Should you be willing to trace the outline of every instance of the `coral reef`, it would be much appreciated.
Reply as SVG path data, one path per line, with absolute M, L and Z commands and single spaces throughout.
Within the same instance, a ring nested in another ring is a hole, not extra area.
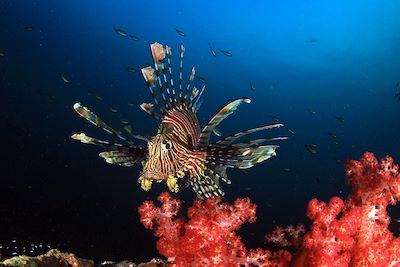
M 290 227 L 286 228 L 277 227 L 274 232 L 266 236 L 266 241 L 285 247 L 295 247 L 299 252 L 293 257 L 286 249 L 273 252 L 261 249 L 247 250 L 235 232 L 245 221 L 254 222 L 256 206 L 247 199 L 237 199 L 233 205 L 222 203 L 219 197 L 202 202 L 197 199 L 188 211 L 188 219 L 176 218 L 181 202 L 173 198 L 166 192 L 158 196 L 162 207 L 156 207 L 152 201 L 145 201 L 139 209 L 142 223 L 158 237 L 157 247 L 160 253 L 166 257 L 171 266 L 289 266 L 293 267 L 350 266 L 400 266 L 400 238 L 393 235 L 389 228 L 390 218 L 386 210 L 388 205 L 395 205 L 400 198 L 400 183 L 397 165 L 393 163 L 393 159 L 388 156 L 378 161 L 372 153 L 366 152 L 359 161 L 353 160 L 347 162 L 346 167 L 347 181 L 352 187 L 352 192 L 346 201 L 333 196 L 328 203 L 313 199 L 308 203 L 307 214 L 312 221 L 311 230 L 301 239 L 303 228 Z
M 25 267 L 94 267 L 95 265 L 93 261 L 76 257 L 73 253 L 63 253 L 56 249 L 52 249 L 45 254 L 35 257 L 31 257 L 24 255 L 16 256 L 5 260 L 0 262 L 0 266 Z M 154 259 L 149 262 L 145 263 L 141 263 L 137 265 L 133 263 L 126 261 L 121 262 L 117 263 L 109 261 L 104 262 L 96 266 L 101 267 L 159 267 L 166 266 L 166 263 L 162 260 L 158 259 Z
M 386 210 L 388 204 L 395 205 L 400 198 L 400 182 L 398 172 L 398 165 L 393 164 L 393 159 L 388 156 L 378 162 L 372 153 L 366 152 L 359 161 L 354 160 L 348 161 L 346 166 L 348 179 L 348 183 L 352 186 L 352 192 L 346 202 L 337 197 L 332 197 L 328 203 L 323 202 L 313 199 L 308 203 L 307 215 L 313 221 L 310 232 L 305 235 L 303 243 L 304 249 L 301 256 L 304 262 L 303 266 L 400 266 L 400 238 L 394 236 L 389 229 L 390 218 Z
M 158 199 L 162 203 L 161 207 L 156 207 L 152 201 L 145 201 L 139 208 L 141 220 L 145 227 L 154 231 L 155 236 L 159 237 L 157 248 L 161 254 L 168 258 L 171 266 L 287 266 L 291 260 L 291 256 L 289 252 L 282 250 L 272 253 L 264 249 L 248 250 L 241 241 L 235 232 L 246 221 L 253 222 L 256 218 L 255 213 L 256 205 L 251 203 L 249 199 L 237 199 L 234 204 L 222 203 L 219 196 L 205 201 L 195 200 L 193 205 L 188 211 L 188 220 L 181 218 L 175 218 L 182 202 L 173 198 L 167 193 L 162 193 Z

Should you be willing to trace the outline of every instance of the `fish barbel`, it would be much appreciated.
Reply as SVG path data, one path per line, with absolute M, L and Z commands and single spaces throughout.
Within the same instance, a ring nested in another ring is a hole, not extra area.
M 282 127 L 281 123 L 269 124 L 239 132 L 225 138 L 221 137 L 218 141 L 210 144 L 210 137 L 213 132 L 218 136 L 223 134 L 216 128 L 223 120 L 234 112 L 239 105 L 252 102 L 247 98 L 239 98 L 227 104 L 220 109 L 216 113 L 202 129 L 196 116 L 202 102 L 201 98 L 205 88 L 204 84 L 200 90 L 194 84 L 195 68 L 192 68 L 189 78 L 184 87 L 182 73 L 185 48 L 180 45 L 180 53 L 179 76 L 175 78 L 172 71 L 171 56 L 171 48 L 154 42 L 150 47 L 154 65 L 141 69 L 142 74 L 151 94 L 154 103 L 141 103 L 140 108 L 160 122 L 156 134 L 150 137 L 138 135 L 131 132 L 131 127 L 125 126 L 125 132 L 135 139 L 145 142 L 145 145 L 137 145 L 123 136 L 121 132 L 115 130 L 86 107 L 79 103 L 74 104 L 74 108 L 77 113 L 88 121 L 123 141 L 126 144 L 112 143 L 87 136 L 83 133 L 72 135 L 72 138 L 83 143 L 98 145 L 105 149 L 100 155 L 106 162 L 128 167 L 140 162 L 143 167 L 138 180 L 143 190 L 149 190 L 154 182 L 165 181 L 169 189 L 173 192 L 177 192 L 189 186 L 195 191 L 197 197 L 201 199 L 224 195 L 220 184 L 220 180 L 230 183 L 226 173 L 227 168 L 247 169 L 276 155 L 278 145 L 264 143 L 287 139 L 287 137 L 277 137 L 256 139 L 240 142 L 236 140 L 255 132 Z

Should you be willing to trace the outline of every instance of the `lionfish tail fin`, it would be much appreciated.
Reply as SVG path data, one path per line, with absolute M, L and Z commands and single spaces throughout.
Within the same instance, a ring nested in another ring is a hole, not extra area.
M 201 103 L 200 98 L 205 88 L 203 85 L 201 92 L 192 84 L 195 76 L 195 70 L 193 67 L 186 86 L 185 88 L 183 85 L 183 66 L 185 49 L 183 45 L 180 46 L 180 58 L 179 69 L 178 86 L 175 85 L 171 61 L 172 49 L 156 42 L 150 45 L 150 48 L 154 64 L 154 68 L 153 66 L 144 67 L 141 71 L 145 81 L 148 86 L 155 105 L 159 111 L 159 113 L 163 115 L 169 110 L 178 108 L 185 109 L 190 109 L 195 112 L 197 111 Z M 149 114 L 158 119 L 161 117 L 158 113 L 153 110 L 153 106 L 145 105 L 140 107 Z
M 121 166 L 129 167 L 140 161 L 145 160 L 147 155 L 147 151 L 145 147 L 134 145 L 129 145 L 129 146 L 117 143 L 113 143 L 105 141 L 88 136 L 83 133 L 78 134 L 72 134 L 71 138 L 85 144 L 90 144 L 99 146 L 107 150 L 107 151 L 99 153 L 99 156 L 105 159 L 107 163 L 115 163 Z
M 223 120 L 234 112 L 240 104 L 245 103 L 251 103 L 251 100 L 248 98 L 239 98 L 229 103 L 219 110 L 203 129 L 199 137 L 198 144 L 200 146 L 207 146 L 209 143 L 210 136 L 213 131 L 214 131 L 215 127 L 219 125 Z

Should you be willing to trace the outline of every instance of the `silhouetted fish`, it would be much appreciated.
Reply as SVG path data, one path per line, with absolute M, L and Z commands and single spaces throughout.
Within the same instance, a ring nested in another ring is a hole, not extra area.
M 129 37 L 134 41 L 139 41 L 140 39 L 140 38 L 134 35 L 130 34 L 129 33 Z
M 120 28 L 114 28 L 114 31 L 120 35 L 124 37 L 127 37 L 128 35 L 128 33 L 124 30 Z
M 217 56 L 215 51 L 211 45 L 212 44 L 208 43 L 210 51 L 214 58 L 215 57 Z
M 228 57 L 232 57 L 233 56 L 231 52 L 226 50 L 218 49 L 221 53 Z
M 344 117 L 338 116 L 334 117 L 337 118 L 335 119 L 342 123 L 345 121 Z
M 182 30 L 175 28 L 173 29 L 181 36 L 186 36 L 185 32 L 182 31 Z
M 319 151 L 317 151 L 317 146 L 314 144 L 306 144 L 305 147 L 310 153 L 315 154 Z
M 250 82 L 250 89 L 254 92 L 256 89 L 255 85 L 251 80 Z
M 69 83 L 69 78 L 65 73 L 61 73 L 60 77 L 62 80 L 63 81 L 66 83 Z
M 133 67 L 128 67 L 130 66 L 126 67 L 126 69 L 128 72 L 135 73 L 136 71 L 137 70 Z
M 35 29 L 31 26 L 25 26 L 24 29 L 24 31 L 29 32 L 31 32 Z
M 203 83 L 206 84 L 206 79 L 204 77 L 197 75 L 195 75 L 196 78 Z
M 310 39 L 305 41 L 307 42 L 305 43 L 315 43 L 319 40 L 315 39 Z

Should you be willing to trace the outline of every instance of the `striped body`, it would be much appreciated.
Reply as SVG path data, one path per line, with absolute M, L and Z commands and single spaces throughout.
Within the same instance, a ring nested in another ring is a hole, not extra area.
M 226 172 L 226 168 L 235 168 L 244 169 L 249 168 L 275 155 L 278 145 L 262 145 L 266 142 L 286 139 L 286 137 L 274 137 L 257 139 L 240 142 L 235 142 L 240 138 L 253 133 L 283 126 L 279 123 L 266 125 L 239 132 L 210 144 L 210 137 L 213 132 L 219 137 L 221 133 L 216 128 L 224 119 L 235 111 L 239 105 L 251 103 L 249 98 L 239 98 L 227 104 L 218 111 L 201 130 L 196 114 L 202 102 L 201 98 L 206 85 L 199 89 L 192 84 L 195 76 L 195 71 L 193 67 L 186 86 L 183 86 L 183 63 L 185 48 L 180 46 L 180 58 L 178 84 L 174 82 L 171 59 L 172 52 L 170 47 L 155 43 L 150 46 L 155 67 L 150 66 L 142 69 L 142 74 L 151 94 L 154 103 L 141 103 L 140 108 L 160 122 L 156 135 L 152 137 L 146 137 L 128 132 L 130 136 L 140 141 L 146 142 L 145 146 L 137 145 L 112 128 L 87 108 L 78 103 L 73 106 L 77 113 L 95 125 L 122 140 L 127 144 L 111 143 L 81 134 L 74 134 L 72 138 L 86 144 L 94 144 L 102 147 L 107 150 L 99 154 L 109 163 L 114 163 L 128 167 L 138 162 L 142 163 L 143 169 L 138 180 L 143 190 L 149 190 L 154 182 L 165 181 L 170 191 L 177 192 L 186 187 L 191 186 L 199 198 L 209 198 L 214 196 L 223 195 L 220 185 L 220 180 L 230 183 Z

